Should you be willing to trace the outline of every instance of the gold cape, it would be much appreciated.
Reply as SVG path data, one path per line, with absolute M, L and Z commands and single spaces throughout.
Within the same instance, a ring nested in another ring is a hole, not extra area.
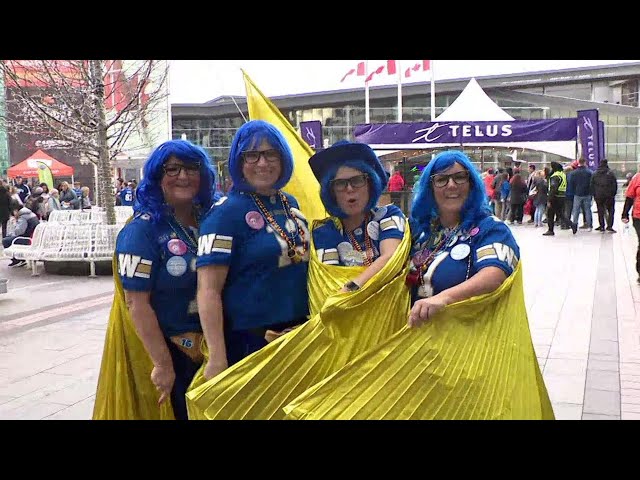
M 495 292 L 453 304 L 437 314 L 431 321 L 417 329 L 406 327 L 391 337 L 300 396 L 284 408 L 289 418 L 313 419 L 555 419 L 532 343 L 524 299 L 521 261 L 514 272 Z
M 394 254 L 383 268 L 357 292 L 337 293 L 346 282 L 361 273 L 365 267 L 349 267 L 326 265 L 318 260 L 315 248 L 311 239 L 308 285 L 311 319 L 301 326 L 279 338 L 226 370 L 209 381 L 204 381 L 201 367 L 187 393 L 187 405 L 190 419 L 280 419 L 284 417 L 283 407 L 318 382 L 324 379 L 358 356 L 388 338 L 406 324 L 410 305 L 410 294 L 405 282 L 411 245 L 409 227 L 407 223 L 403 239 Z M 312 230 L 320 223 L 314 220 Z
M 153 364 L 136 331 L 125 301 L 124 292 L 118 273 L 116 255 L 114 254 L 112 264 L 115 291 L 107 329 L 93 413 L 93 420 L 174 420 L 174 415 L 170 400 L 165 402 L 162 406 L 158 406 L 159 395 L 150 378 Z

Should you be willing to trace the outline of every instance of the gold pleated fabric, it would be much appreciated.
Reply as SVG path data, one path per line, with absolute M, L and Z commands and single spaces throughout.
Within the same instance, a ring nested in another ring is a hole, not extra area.
M 402 242 L 386 266 L 358 291 L 347 293 L 336 293 L 348 281 L 363 271 L 365 267 L 343 267 L 322 264 L 317 257 L 315 247 L 311 244 L 308 282 L 311 318 L 308 322 L 283 336 L 206 382 L 199 371 L 187 394 L 187 405 L 190 419 L 280 419 L 284 417 L 283 407 L 318 382 L 327 377 L 358 356 L 388 338 L 406 324 L 410 303 L 410 295 L 405 283 L 411 244 L 410 233 L 407 225 Z
M 159 394 L 150 379 L 153 364 L 137 333 L 125 302 L 124 291 L 118 273 L 116 256 L 114 255 L 112 263 L 115 291 L 106 336 L 93 413 L 93 420 L 173 420 L 174 416 L 170 401 L 164 402 L 162 406 L 158 406 Z
M 523 293 L 522 266 L 521 261 L 513 274 L 493 293 L 472 298 L 449 306 L 420 328 L 405 328 L 297 398 L 285 407 L 288 418 L 309 419 L 554 419 L 554 415 L 532 344 Z

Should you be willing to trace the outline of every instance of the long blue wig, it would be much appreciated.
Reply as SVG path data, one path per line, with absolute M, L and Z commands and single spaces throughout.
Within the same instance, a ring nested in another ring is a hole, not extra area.
M 282 189 L 289 181 L 293 172 L 293 156 L 290 147 L 281 132 L 274 125 L 262 120 L 253 120 L 246 123 L 239 128 L 234 136 L 230 150 L 229 159 L 229 172 L 233 182 L 233 187 L 235 190 L 251 192 L 256 189 L 246 181 L 242 172 L 243 162 L 242 152 L 248 150 L 255 150 L 264 140 L 274 148 L 280 152 L 282 172 L 279 178 L 274 185 L 274 189 Z
M 446 170 L 457 163 L 464 167 L 469 173 L 469 193 L 461 211 L 461 226 L 463 230 L 469 229 L 487 216 L 491 215 L 483 182 L 471 161 L 463 152 L 456 150 L 447 150 L 436 155 L 434 159 L 430 161 L 422 173 L 412 203 L 410 219 L 410 224 L 415 236 L 419 236 L 423 231 L 426 235 L 430 235 L 431 220 L 438 216 L 438 209 L 433 190 L 431 176 Z
M 200 163 L 200 188 L 194 200 L 194 205 L 199 206 L 205 213 L 211 206 L 217 197 L 216 192 L 216 175 L 209 157 L 204 149 L 188 141 L 176 139 L 164 142 L 153 151 L 145 163 L 143 169 L 143 178 L 136 190 L 136 200 L 134 206 L 134 213 L 146 213 L 150 215 L 153 222 L 158 222 L 163 216 L 171 213 L 171 208 L 165 204 L 161 184 L 164 173 L 163 166 L 170 157 L 175 157 L 185 163 Z
M 339 168 L 343 166 L 352 168 L 368 175 L 369 191 L 369 201 L 366 207 L 367 211 L 375 207 L 383 190 L 383 181 L 370 165 L 363 160 L 353 159 L 337 164 L 331 166 L 323 177 L 321 183 L 321 199 L 327 211 L 332 215 L 339 218 L 344 218 L 348 216 L 338 205 L 331 187 L 331 182 L 335 177 Z

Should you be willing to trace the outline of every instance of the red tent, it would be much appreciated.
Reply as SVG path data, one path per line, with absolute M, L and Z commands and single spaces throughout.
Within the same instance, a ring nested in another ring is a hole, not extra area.
M 7 172 L 9 178 L 14 178 L 18 176 L 27 178 L 34 177 L 38 177 L 39 162 L 46 164 L 50 169 L 53 176 L 72 176 L 74 172 L 73 167 L 66 165 L 43 152 L 42 150 L 38 150 L 28 158 L 17 164 L 10 167 Z

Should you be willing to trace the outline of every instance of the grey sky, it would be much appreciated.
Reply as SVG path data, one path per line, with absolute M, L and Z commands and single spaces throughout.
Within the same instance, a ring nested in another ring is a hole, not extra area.
M 244 95 L 245 91 L 240 68 L 244 68 L 247 73 L 267 97 L 273 96 L 333 90 L 363 86 L 362 77 L 351 76 L 341 84 L 340 80 L 350 68 L 354 68 L 360 60 L 171 60 L 170 87 L 171 103 L 202 103 L 222 95 Z M 436 80 L 513 73 L 564 69 L 585 66 L 605 65 L 639 61 L 633 60 L 435 60 L 434 67 Z M 398 78 L 388 75 L 380 75 L 371 85 L 396 84 Z M 384 60 L 369 60 L 369 72 L 377 66 L 384 64 Z M 414 81 L 426 80 L 430 78 L 428 73 L 417 72 Z M 401 60 L 401 71 L 416 61 Z

